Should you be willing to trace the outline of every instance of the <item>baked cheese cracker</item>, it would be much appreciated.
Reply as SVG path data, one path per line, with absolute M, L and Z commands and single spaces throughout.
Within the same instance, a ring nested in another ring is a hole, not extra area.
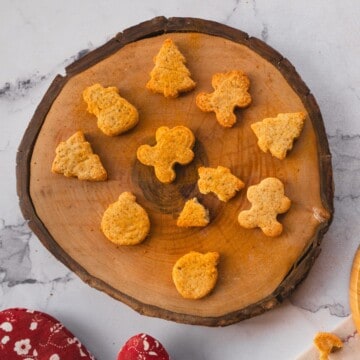
M 80 180 L 99 181 L 107 180 L 107 173 L 101 162 L 99 156 L 93 153 L 90 143 L 86 141 L 85 137 L 82 131 L 78 131 L 65 141 L 59 144 L 56 149 L 56 155 L 52 165 L 52 172 L 62 174 L 68 177 L 76 177 Z
M 222 166 L 218 166 L 217 168 L 203 167 L 198 168 L 199 179 L 198 182 L 198 188 L 202 194 L 207 194 L 211 192 L 215 194 L 222 201 L 226 202 L 236 195 L 237 192 L 242 189 L 245 185 L 241 180 L 231 173 L 230 169 Z
M 164 40 L 164 42 L 159 52 L 154 59 L 155 66 L 150 74 L 150 79 L 146 85 L 147 88 L 155 93 L 160 93 L 169 98 L 176 98 L 180 93 L 190 91 L 195 87 L 196 83 L 191 78 L 190 70 L 185 66 L 186 60 L 177 47 L 171 39 Z
M 277 178 L 270 177 L 263 180 L 258 184 L 249 187 L 247 191 L 247 197 L 252 205 L 250 210 L 241 211 L 238 216 L 238 220 L 241 226 L 245 228 L 251 229 L 259 226 L 266 236 L 273 237 L 279 236 L 282 233 L 283 227 L 281 223 L 277 221 L 277 215 L 284 213 L 289 210 L 291 203 L 290 199 L 284 195 L 284 184 Z
M 209 217 L 209 211 L 200 203 L 196 197 L 187 201 L 177 220 L 177 226 L 182 227 L 202 227 L 207 226 L 210 220 Z
M 97 126 L 103 133 L 109 136 L 115 136 L 125 132 L 133 128 L 138 122 L 139 118 L 137 109 L 119 94 L 119 90 L 115 87 L 109 87 L 105 88 L 99 84 L 95 84 L 83 90 L 83 97 L 88 106 L 87 110 L 89 112 L 97 117 Z
M 274 118 L 266 118 L 259 122 L 254 123 L 250 126 L 258 139 L 258 146 L 265 153 L 269 151 L 275 157 L 282 160 L 286 157 L 288 151 L 292 149 L 294 140 L 300 136 L 306 117 L 305 113 L 301 112 L 297 112 L 295 113 L 280 113 Z
M 319 350 L 320 354 L 320 360 L 328 360 L 329 358 L 330 353 L 331 353 L 342 348 L 343 347 L 343 343 L 341 339 L 336 335 L 332 333 L 322 332 L 318 332 L 320 333 L 317 333 L 313 341 L 315 346 Z
M 144 208 L 139 205 L 136 201 L 136 197 L 130 192 L 124 192 L 119 196 L 118 200 L 109 206 L 104 213 L 101 222 L 101 229 L 104 234 L 109 240 L 117 245 L 135 245 L 140 243 L 145 239 L 149 232 L 150 228 L 150 223 L 148 215 Z
M 216 118 L 220 125 L 224 127 L 232 127 L 236 122 L 236 116 L 234 112 L 236 107 L 240 108 L 244 108 L 250 105 L 252 100 L 248 91 L 250 86 L 250 79 L 241 71 L 235 71 L 237 70 L 224 73 L 217 73 L 212 76 L 212 85 L 215 90 L 211 93 L 202 92 L 197 95 L 196 100 L 197 105 L 203 112 L 215 112 Z
M 183 297 L 187 299 L 199 299 L 204 297 L 212 291 L 216 284 L 218 276 L 218 272 L 217 267 L 219 259 L 219 254 L 216 252 L 209 252 L 205 254 L 193 251 L 192 251 L 178 259 L 173 268 L 172 276 L 176 289 L 181 295 Z
M 163 183 L 170 183 L 175 180 L 176 174 L 173 166 L 177 163 L 183 165 L 190 163 L 194 159 L 194 154 L 192 148 L 195 142 L 195 138 L 191 130 L 184 126 L 177 126 L 171 129 L 167 127 L 163 126 L 156 130 L 156 145 L 152 146 L 146 144 L 139 147 L 137 151 L 137 157 L 140 162 L 145 165 L 154 167 L 156 178 Z

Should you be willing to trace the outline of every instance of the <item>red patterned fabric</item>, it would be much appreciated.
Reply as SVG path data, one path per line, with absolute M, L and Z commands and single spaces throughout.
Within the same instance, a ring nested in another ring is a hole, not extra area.
M 169 356 L 162 344 L 157 340 L 149 335 L 142 333 L 130 338 L 125 344 L 119 352 L 117 360 L 169 360 Z
M 94 358 L 73 334 L 68 331 L 62 324 L 52 317 L 41 312 L 24 309 L 14 308 L 16 309 L 8 309 L 0 312 L 0 359 L 14 360 L 95 360 Z

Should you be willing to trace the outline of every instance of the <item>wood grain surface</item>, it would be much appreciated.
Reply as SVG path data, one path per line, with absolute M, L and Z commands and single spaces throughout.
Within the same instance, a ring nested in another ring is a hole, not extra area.
M 281 302 L 306 275 L 319 252 L 320 241 L 331 221 L 333 209 L 333 187 L 330 154 L 321 115 L 314 98 L 291 64 L 279 54 L 258 39 L 250 38 L 241 31 L 216 23 L 198 19 L 173 18 L 167 19 L 161 17 L 130 28 L 68 68 L 66 77 L 57 77 L 39 106 L 20 145 L 17 161 L 17 181 L 21 208 L 31 227 L 50 251 L 89 284 L 124 302 L 141 313 L 185 323 L 215 326 L 227 325 L 261 313 Z M 162 184 L 156 179 L 152 168 L 142 165 L 136 158 L 136 150 L 142 143 L 155 144 L 155 130 L 162 125 L 172 127 L 178 125 L 189 126 L 196 138 L 194 160 L 188 166 L 176 166 L 177 178 L 173 184 Z M 237 221 L 239 211 L 250 208 L 245 189 L 269 176 L 276 176 L 284 182 L 286 195 L 293 201 L 289 212 L 278 217 L 285 227 L 282 236 L 268 239 L 259 229 L 247 230 L 240 227 Z M 237 111 L 238 122 L 232 129 L 224 129 L 217 122 L 213 113 L 203 113 L 195 106 L 195 95 L 201 91 L 212 91 L 211 78 L 214 73 L 234 69 L 243 70 L 250 77 L 253 102 L 249 108 Z M 142 206 L 148 211 L 151 223 L 151 233 L 143 244 L 132 247 L 116 247 L 106 239 L 100 230 L 101 216 L 108 205 L 116 200 L 122 191 L 132 191 Z M 121 95 L 138 108 L 140 122 L 133 130 L 117 137 L 107 137 L 98 130 L 95 117 L 88 113 L 81 94 L 84 88 L 98 82 L 105 86 L 118 86 Z M 207 298 L 195 301 L 182 299 L 172 283 L 171 268 L 179 257 L 191 250 L 203 252 L 217 250 L 220 254 L 219 278 L 216 288 Z M 108 171 L 108 181 L 99 183 L 83 182 L 54 174 L 50 171 L 56 145 L 78 130 L 82 130 Z M 195 90 L 176 99 L 166 99 L 145 89 L 155 56 L 164 40 L 171 37 L 187 60 L 187 64 L 197 85 Z M 249 124 L 281 112 L 305 111 L 308 116 L 302 133 L 287 158 L 281 161 L 261 152 Z M 227 203 L 220 202 L 214 195 L 200 195 L 196 184 L 198 166 L 226 166 L 246 184 L 246 188 Z M 176 219 L 185 202 L 195 196 L 210 210 L 211 224 L 202 229 L 185 229 L 176 227 Z

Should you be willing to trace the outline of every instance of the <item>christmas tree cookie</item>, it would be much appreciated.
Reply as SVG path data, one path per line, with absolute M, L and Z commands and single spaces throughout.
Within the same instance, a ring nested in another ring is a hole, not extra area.
M 102 164 L 98 155 L 93 153 L 90 143 L 86 141 L 84 135 L 80 130 L 75 133 L 67 140 L 59 144 L 56 149 L 56 155 L 52 165 L 52 172 L 62 174 L 68 177 L 76 177 L 80 180 L 102 181 L 107 179 L 107 173 Z
M 285 158 L 288 151 L 292 149 L 294 140 L 300 136 L 306 116 L 304 112 L 298 112 L 294 113 L 280 113 L 274 118 L 266 118 L 259 122 L 253 123 L 251 127 L 258 139 L 258 145 L 263 152 L 270 151 L 271 154 L 281 160 Z
M 146 85 L 148 89 L 156 93 L 160 93 L 169 98 L 174 98 L 178 97 L 179 93 L 190 91 L 194 88 L 196 84 L 191 78 L 190 70 L 185 66 L 186 60 L 184 57 L 170 38 L 164 41 L 164 42 L 159 52 L 154 59 L 155 66 L 150 74 L 150 79 Z

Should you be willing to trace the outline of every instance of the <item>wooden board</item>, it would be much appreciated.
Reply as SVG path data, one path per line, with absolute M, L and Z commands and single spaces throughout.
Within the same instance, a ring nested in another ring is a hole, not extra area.
M 356 252 L 353 262 L 351 273 L 350 284 L 349 296 L 351 312 L 352 312 L 352 317 L 355 323 L 358 332 L 360 333 L 360 248 Z
M 106 44 L 70 66 L 65 77 L 56 78 L 35 113 L 20 145 L 17 161 L 17 181 L 21 208 L 31 227 L 46 247 L 59 259 L 89 284 L 122 301 L 141 313 L 185 323 L 214 326 L 227 325 L 261 313 L 281 302 L 306 275 L 319 252 L 320 241 L 331 221 L 333 209 L 333 190 L 331 158 L 320 112 L 313 96 L 289 62 L 264 43 L 238 30 L 213 22 L 197 19 L 159 17 L 126 30 Z M 227 166 L 249 186 L 269 176 L 276 176 L 284 182 L 286 194 L 293 202 L 289 212 L 279 217 L 284 226 L 283 234 L 276 238 L 267 238 L 259 229 L 245 230 L 236 222 L 239 211 L 250 207 L 245 189 L 227 203 L 220 202 L 214 195 L 201 195 L 196 185 L 197 167 L 202 165 L 215 167 L 219 165 Z M 189 165 L 176 167 L 177 177 L 174 183 L 165 185 L 156 180 L 152 168 L 140 164 L 136 158 L 136 149 L 143 143 L 153 144 L 156 129 L 160 126 L 186 125 L 195 133 L 195 160 Z M 216 121 L 213 113 L 203 113 L 195 106 L 195 96 L 200 91 L 211 91 L 211 74 L 240 68 L 250 77 L 253 102 L 249 108 L 237 112 L 238 122 L 232 129 L 224 129 Z M 108 204 L 114 202 L 122 191 L 132 191 L 149 214 L 151 222 L 151 233 L 145 242 L 135 247 L 116 247 L 105 238 L 99 228 L 101 217 Z M 140 122 L 132 131 L 117 137 L 107 137 L 98 130 L 95 117 L 88 113 L 82 95 L 83 88 L 98 82 L 105 86 L 118 86 L 121 94 L 139 109 Z M 218 284 L 211 295 L 199 301 L 182 299 L 172 283 L 171 270 L 175 260 L 190 250 L 203 252 L 218 251 L 221 255 Z M 78 130 L 82 130 L 108 171 L 109 181 L 99 183 L 83 182 L 50 173 L 56 145 Z M 187 64 L 197 85 L 195 90 L 176 99 L 166 99 L 160 95 L 150 93 L 145 87 L 156 54 L 164 40 L 171 37 L 187 59 Z M 282 161 L 260 151 L 256 144 L 257 140 L 250 128 L 250 124 L 278 113 L 304 111 L 308 116 L 302 133 L 288 157 Z M 185 229 L 176 227 L 176 219 L 185 201 L 195 196 L 210 210 L 211 224 L 203 229 Z

